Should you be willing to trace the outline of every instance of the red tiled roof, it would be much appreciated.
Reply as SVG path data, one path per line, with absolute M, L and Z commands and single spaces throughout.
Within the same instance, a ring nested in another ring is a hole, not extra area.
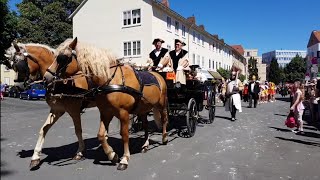
M 314 45 L 318 43 L 320 43 L 320 30 L 316 30 L 311 33 L 309 41 L 307 46 L 309 49 L 309 47 Z
M 231 45 L 232 49 L 233 48 L 242 55 L 244 55 L 244 50 L 242 46 L 240 45 Z

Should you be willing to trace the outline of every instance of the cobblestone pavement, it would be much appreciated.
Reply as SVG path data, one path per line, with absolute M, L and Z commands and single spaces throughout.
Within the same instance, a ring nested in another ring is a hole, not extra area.
M 181 179 L 185 180 L 194 179 L 227 180 L 275 180 L 279 179 L 310 180 L 320 180 L 320 132 L 316 127 L 305 125 L 305 135 L 297 135 L 283 125 L 289 108 L 288 102 L 278 100 L 277 102 L 259 105 L 257 109 L 246 109 L 247 104 L 243 103 L 243 112 L 238 114 L 238 120 L 234 122 L 229 120 L 230 115 L 222 106 L 217 107 L 217 115 L 213 124 L 199 124 L 195 136 L 191 138 L 184 138 L 179 136 L 174 129 L 170 131 L 169 142 L 167 146 L 160 145 L 161 137 L 160 133 L 153 133 L 151 137 L 152 143 L 148 152 L 144 154 L 139 153 L 141 142 L 139 137 L 140 133 L 130 135 L 130 148 L 132 154 L 128 169 L 123 172 L 116 171 L 116 166 L 112 166 L 103 153 L 96 138 L 99 122 L 99 114 L 97 108 L 89 109 L 82 115 L 83 123 L 83 134 L 87 148 L 86 159 L 79 161 L 71 160 L 77 148 L 76 138 L 71 118 L 65 114 L 52 128 L 47 135 L 44 145 L 41 168 L 35 171 L 29 171 L 29 164 L 38 135 L 39 129 L 45 121 L 49 109 L 44 101 L 30 101 L 8 98 L 1 102 L 1 179 L 24 180 L 32 179 L 37 180 L 66 179 L 70 180 L 105 179 L 141 180 L 150 179 L 159 179 L 166 180 Z M 111 133 L 110 143 L 118 153 L 122 152 L 121 140 L 118 132 L 119 126 L 117 120 L 113 120 L 111 126 Z M 206 116 L 207 111 L 203 111 L 201 115 Z

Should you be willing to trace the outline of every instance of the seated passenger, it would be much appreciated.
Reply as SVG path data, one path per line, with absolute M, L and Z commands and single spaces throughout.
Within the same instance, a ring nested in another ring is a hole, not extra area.
M 189 61 L 187 58 L 187 53 L 189 52 L 181 48 L 186 45 L 185 43 L 178 39 L 176 39 L 175 42 L 175 50 L 169 52 L 170 57 L 169 61 L 165 61 L 168 59 L 162 59 L 158 65 L 158 69 L 170 70 L 175 72 L 176 74 L 176 82 L 180 82 L 180 83 L 185 85 L 186 83 L 186 76 L 184 72 L 185 70 L 188 71 L 190 70 L 189 65 Z
M 150 67 L 147 69 L 151 70 L 155 70 L 158 66 L 160 61 L 163 59 L 167 61 L 169 61 L 168 59 L 170 58 L 168 49 L 160 47 L 163 45 L 161 44 L 165 42 L 165 41 L 159 38 L 155 38 L 152 43 L 155 47 L 155 49 L 149 53 L 149 58 L 146 65 L 146 66 Z

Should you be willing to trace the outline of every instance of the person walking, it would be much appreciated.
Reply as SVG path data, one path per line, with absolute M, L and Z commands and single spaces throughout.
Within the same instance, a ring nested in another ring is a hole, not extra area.
M 5 84 L 3 84 L 0 80 L 0 92 L 1 90 L 0 95 L 1 100 L 4 100 L 4 96 L 5 88 L 6 87 Z
M 252 101 L 254 101 L 254 108 L 258 107 L 257 106 L 257 102 L 259 97 L 258 95 L 260 91 L 259 83 L 256 82 L 256 78 L 253 74 L 252 79 L 252 80 L 249 84 L 248 91 L 249 89 L 249 104 L 248 108 L 252 108 Z
M 248 102 L 249 100 L 248 101 L 249 97 L 249 91 L 248 84 L 247 82 L 244 86 L 243 94 L 243 98 L 244 102 Z
M 236 120 L 236 111 L 242 112 L 241 102 L 241 98 L 239 92 L 240 91 L 243 89 L 243 86 L 241 82 L 237 77 L 239 72 L 236 72 L 236 70 L 233 70 L 231 74 L 230 82 L 226 85 L 226 97 L 225 110 L 231 112 L 231 120 L 234 121 Z
M 293 88 L 294 92 L 292 104 L 290 110 L 294 112 L 295 119 L 297 123 L 298 127 L 294 132 L 297 134 L 304 134 L 303 129 L 303 118 L 302 120 L 304 110 L 305 108 L 303 104 L 304 96 L 305 91 L 304 88 L 299 80 L 295 80 Z

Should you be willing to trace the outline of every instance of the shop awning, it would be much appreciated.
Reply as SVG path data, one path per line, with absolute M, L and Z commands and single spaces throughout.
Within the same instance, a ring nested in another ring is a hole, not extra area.
M 225 79 L 217 72 L 211 71 L 207 71 L 216 79 L 224 80 L 222 79 Z

